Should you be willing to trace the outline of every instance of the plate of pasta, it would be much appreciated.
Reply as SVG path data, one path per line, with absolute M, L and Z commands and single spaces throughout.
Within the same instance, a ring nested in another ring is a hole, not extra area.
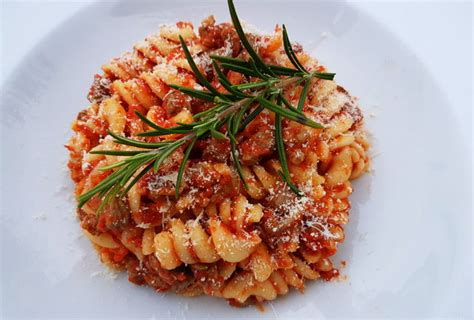
M 72 17 L 34 49 L 7 84 L 2 97 L 2 296 L 6 315 L 31 317 L 132 318 L 280 318 L 418 316 L 444 315 L 455 305 L 455 292 L 467 299 L 468 288 L 461 276 L 469 266 L 461 250 L 467 238 L 464 227 L 449 219 L 448 211 L 461 210 L 469 182 L 450 173 L 469 167 L 461 157 L 463 145 L 449 127 L 438 131 L 437 123 L 451 121 L 448 107 L 420 63 L 409 50 L 379 24 L 345 3 L 273 3 L 270 16 L 267 2 L 226 1 L 218 2 L 166 3 L 96 2 Z M 438 160 L 442 144 L 444 153 L 458 160 L 451 168 Z M 461 184 L 461 190 L 448 201 L 444 195 Z M 372 46 L 363 39 L 370 30 Z M 30 301 L 20 308 L 16 301 Z

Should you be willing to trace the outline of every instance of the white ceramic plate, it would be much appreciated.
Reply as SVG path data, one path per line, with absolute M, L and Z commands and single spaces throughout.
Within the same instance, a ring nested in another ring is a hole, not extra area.
M 373 172 L 355 183 L 352 214 L 345 243 L 341 247 L 337 258 L 349 261 L 342 273 L 349 278 L 345 281 L 308 283 L 305 295 L 294 292 L 268 305 L 266 313 L 261 313 L 254 308 L 238 309 L 229 307 L 224 301 L 206 297 L 189 299 L 169 294 L 156 294 L 150 289 L 131 285 L 123 274 L 115 279 L 107 273 L 87 240 L 81 237 L 72 196 L 73 188 L 66 169 L 67 153 L 63 146 L 71 134 L 69 125 L 79 111 L 88 105 L 85 97 L 93 77 L 103 63 L 131 48 L 132 44 L 155 31 L 159 24 L 191 19 L 197 27 L 201 19 L 212 13 L 221 21 L 230 19 L 224 2 L 166 2 L 157 3 L 111 2 L 95 4 L 78 13 L 42 41 L 27 57 L 2 89 L 1 106 L 2 203 L 1 208 L 1 276 L 2 312 L 5 317 L 116 318 L 288 318 L 413 316 L 417 317 L 465 315 L 471 311 L 471 297 L 470 189 L 470 167 L 463 155 L 467 147 L 461 143 L 452 111 L 426 71 L 410 50 L 374 21 L 346 4 L 332 2 L 274 3 L 270 12 L 266 3 L 237 2 L 239 16 L 265 30 L 271 30 L 276 23 L 286 23 L 292 36 L 337 74 L 336 80 L 360 98 L 373 139 Z

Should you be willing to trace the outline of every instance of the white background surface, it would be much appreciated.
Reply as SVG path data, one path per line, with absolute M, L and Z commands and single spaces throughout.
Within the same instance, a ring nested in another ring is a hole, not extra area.
M 364 279 L 378 280 L 381 276 L 380 265 L 397 277 L 382 279 L 387 285 L 383 303 L 390 301 L 394 302 L 390 310 L 372 310 L 373 315 L 389 314 L 416 315 L 418 301 L 425 304 L 429 303 L 424 296 L 407 296 L 406 294 L 420 294 L 412 284 L 425 285 L 426 281 L 433 284 L 429 287 L 437 290 L 435 297 L 445 297 L 438 309 L 444 311 L 438 315 L 454 315 L 458 307 L 465 316 L 469 303 L 465 288 L 460 292 L 451 292 L 455 287 L 448 288 L 450 283 L 457 282 L 461 279 L 473 279 L 467 275 L 466 265 L 456 266 L 458 260 L 446 261 L 434 266 L 429 263 L 443 261 L 436 251 L 430 251 L 434 245 L 448 253 L 445 257 L 462 257 L 464 262 L 466 256 L 472 256 L 472 245 L 466 243 L 472 235 L 472 227 L 469 220 L 460 220 L 455 218 L 467 218 L 466 209 L 472 204 L 455 202 L 451 204 L 448 199 L 453 198 L 467 201 L 465 194 L 468 187 L 466 175 L 471 175 L 472 167 L 470 171 L 455 157 L 471 157 L 472 151 L 463 149 L 461 153 L 453 153 L 454 159 L 450 159 L 451 154 L 445 154 L 443 150 L 452 150 L 459 152 L 460 146 L 472 148 L 471 126 L 472 112 L 472 5 L 465 3 L 429 2 L 399 2 L 393 3 L 368 2 L 354 4 L 396 34 L 424 64 L 442 92 L 448 98 L 449 108 L 455 117 L 454 121 L 450 118 L 443 122 L 443 114 L 438 113 L 447 110 L 438 107 L 432 109 L 435 115 L 428 115 L 430 104 L 436 105 L 435 99 L 430 99 L 422 94 L 416 95 L 417 87 L 408 91 L 414 99 L 402 96 L 400 108 L 403 114 L 397 114 L 394 99 L 388 99 L 391 92 L 397 90 L 397 85 L 389 88 L 379 85 L 374 85 L 383 91 L 379 95 L 368 88 L 369 82 L 357 83 L 356 79 L 371 79 L 370 75 L 341 74 L 341 78 L 362 92 L 371 93 L 364 97 L 370 101 L 384 100 L 393 104 L 384 104 L 385 113 L 370 121 L 382 142 L 378 147 L 385 148 L 384 154 L 373 160 L 378 174 L 372 182 L 373 192 L 371 202 L 366 204 L 362 203 L 361 209 L 370 209 L 371 217 L 358 224 L 357 218 L 351 224 L 355 235 L 367 238 L 365 242 L 354 242 L 355 253 L 378 268 L 369 272 L 366 266 L 371 264 L 351 264 L 348 266 L 366 277 L 352 278 L 353 289 L 360 293 L 353 298 L 359 303 L 350 306 L 355 309 L 365 307 L 361 302 L 370 301 L 374 292 L 365 289 L 364 285 L 373 285 L 373 283 L 364 283 Z M 44 175 L 52 174 L 49 184 L 56 182 L 57 163 L 54 152 L 52 159 L 46 155 L 39 155 L 38 168 L 41 179 L 27 180 L 31 173 L 34 174 L 33 166 L 25 167 L 26 173 L 18 173 L 18 181 L 10 187 L 19 188 L 27 182 L 31 190 L 40 194 L 36 198 L 26 195 L 26 201 L 32 199 L 33 212 L 25 205 L 19 204 L 17 212 L 12 211 L 16 208 L 8 202 L 9 212 L 2 212 L 4 221 L 15 222 L 8 225 L 18 226 L 18 230 L 9 230 L 21 238 L 18 242 L 12 241 L 19 249 L 32 248 L 44 248 L 45 240 L 49 250 L 33 257 L 21 257 L 15 270 L 36 272 L 25 276 L 33 278 L 37 272 L 39 277 L 46 276 L 40 272 L 44 266 L 51 268 L 47 274 L 51 283 L 59 284 L 64 279 L 72 279 L 78 289 L 83 282 L 82 293 L 101 299 L 100 290 L 122 290 L 130 295 L 143 293 L 136 288 L 123 282 L 110 284 L 104 283 L 102 278 L 84 279 L 83 269 L 73 269 L 80 261 L 72 261 L 57 250 L 56 237 L 53 233 L 46 237 L 40 229 L 31 235 L 31 229 L 22 229 L 26 225 L 35 228 L 39 228 L 38 222 L 25 215 L 36 215 L 46 208 L 51 208 L 50 217 L 43 223 L 54 229 L 63 227 L 66 223 L 52 212 L 58 211 L 46 196 L 50 191 L 40 189 L 42 185 L 49 177 Z M 1 25 L 2 47 L 2 85 L 22 59 L 47 33 L 82 7 L 84 3 L 31 2 L 25 3 L 3 2 L 2 7 Z M 422 69 L 417 66 L 415 70 L 405 70 L 394 61 L 388 64 L 400 79 L 414 78 L 413 84 L 419 84 L 419 90 L 427 90 L 431 85 L 424 86 L 422 80 L 429 80 Z M 60 144 L 66 138 L 55 135 L 63 125 L 61 117 L 61 124 L 53 123 L 49 127 L 27 119 L 28 123 L 41 129 L 36 139 Z M 20 281 L 16 284 L 9 281 L 10 288 L 16 288 L 15 296 L 31 298 L 46 302 L 48 297 L 41 297 L 42 287 L 47 288 L 48 282 L 38 282 L 38 286 L 27 290 Z M 369 244 L 374 247 L 379 245 L 377 254 L 381 254 L 381 249 L 388 250 L 399 248 L 389 255 L 393 264 L 377 260 L 376 254 L 369 257 Z M 406 146 L 413 155 L 413 162 L 403 158 L 403 144 L 390 143 L 394 132 L 403 142 L 413 138 L 413 143 L 419 144 Z M 71 100 L 85 96 L 73 90 L 74 98 L 51 96 L 50 100 L 61 106 L 67 101 L 70 112 L 78 105 Z M 399 243 L 391 243 L 393 248 L 386 245 L 397 226 L 408 236 Z M 435 153 L 437 146 L 435 141 L 424 141 L 436 124 L 440 131 L 447 130 L 446 135 L 436 131 L 435 136 L 441 137 L 439 151 Z M 368 72 L 374 72 L 376 81 L 383 82 L 390 74 L 371 67 L 370 62 L 366 67 Z M 34 303 L 30 301 L 23 302 L 17 301 L 18 314 L 27 314 Z M 413 262 L 426 264 L 419 267 L 421 271 L 427 270 L 432 273 L 407 275 Z M 403 249 L 412 252 L 432 255 L 425 259 L 417 255 L 411 255 L 412 261 L 401 261 L 405 257 Z M 47 265 L 50 257 L 64 260 L 64 268 L 58 271 L 53 264 Z M 407 190 L 423 191 L 431 190 L 425 193 L 421 193 L 419 198 L 414 195 L 403 205 Z M 418 174 L 423 179 L 410 181 L 399 176 L 408 173 Z M 427 115 L 429 123 L 417 123 L 408 118 L 412 111 L 415 120 Z M 319 296 L 319 303 L 333 305 L 331 299 L 336 296 Z M 416 218 L 413 224 L 405 225 L 404 221 L 397 220 L 397 214 L 404 217 Z M 455 265 L 452 270 L 459 270 L 446 279 L 442 271 L 451 268 L 450 263 Z M 77 241 L 69 244 L 73 250 L 92 250 L 81 242 L 81 247 L 77 249 Z M 390 228 L 377 232 L 377 228 L 373 228 L 376 223 L 388 224 Z M 4 145 L 11 150 L 22 151 L 20 146 L 12 142 Z M 49 84 L 55 88 L 61 87 L 61 83 L 54 76 Z M 337 49 L 337 44 L 334 40 L 325 47 L 325 51 Z M 41 268 L 21 264 L 31 262 L 44 262 Z M 451 233 L 453 225 L 461 226 L 462 234 Z M 40 110 L 32 107 L 31 112 L 32 117 L 40 117 Z M 68 69 L 61 69 L 58 78 L 66 79 Z M 340 69 L 346 71 L 359 69 L 352 66 L 340 65 Z M 408 306 L 410 310 L 397 309 L 396 301 Z M 71 80 L 77 85 L 84 76 L 72 76 Z M 126 303 L 125 293 L 116 297 L 120 303 Z M 32 147 L 25 138 L 25 150 L 40 150 Z M 80 68 L 71 61 L 71 70 L 77 73 Z M 277 310 L 283 310 L 284 302 L 274 304 Z M 304 301 L 303 298 L 293 296 L 289 301 Z M 21 102 L 21 89 L 17 88 L 17 100 Z M 399 128 L 405 125 L 413 132 L 405 132 Z M 437 315 L 438 305 L 434 305 L 432 313 Z M 372 34 L 367 32 L 367 43 L 370 43 Z M 86 260 L 96 262 L 97 258 L 89 256 Z M 403 286 L 408 283 L 413 291 L 406 290 Z M 64 287 L 61 292 L 68 293 L 71 287 Z M 447 180 L 447 186 L 434 186 Z M 409 101 L 417 101 L 420 105 L 409 105 Z M 65 64 L 63 58 L 58 56 L 58 63 Z M 32 70 L 33 74 L 42 74 L 41 70 Z M 464 145 L 452 139 L 466 140 Z M 11 157 L 6 159 L 11 166 L 14 161 Z M 409 56 L 405 56 L 407 63 L 414 60 Z M 418 233 L 432 238 L 415 237 Z M 370 227 L 367 237 L 362 231 Z M 17 176 L 9 173 L 10 181 Z M 400 127 L 392 125 L 394 121 L 400 123 Z M 463 182 L 459 186 L 453 183 L 459 180 Z M 43 309 L 41 314 L 48 314 L 49 310 Z M 402 165 L 397 168 L 395 158 Z M 2 168 L 2 175 L 7 176 L 7 172 Z M 442 194 L 447 189 L 453 194 Z M 2 196 L 10 190 L 3 189 Z M 449 247 L 447 243 L 454 243 L 457 245 Z M 153 296 L 149 301 L 159 301 Z M 177 301 L 170 297 L 165 301 Z M 433 176 L 442 180 L 428 179 Z M 27 236 L 31 236 L 33 241 L 29 242 Z M 63 211 L 62 215 L 67 215 L 69 211 Z M 170 308 L 177 305 L 170 302 Z M 466 171 L 456 171 L 457 167 Z M 73 85 L 63 86 L 70 89 Z M 365 50 L 353 50 L 357 53 Z M 13 196 L 19 193 L 9 192 Z M 444 238 L 452 242 L 443 242 Z M 92 268 L 101 268 L 95 264 Z M 347 297 L 337 296 L 341 300 Z M 410 167 L 415 162 L 418 166 Z M 445 167 L 446 162 L 452 167 Z M 434 202 L 440 207 L 433 207 Z M 407 213 L 401 210 L 412 210 Z M 382 43 L 384 39 L 376 39 Z M 425 144 L 428 151 L 423 150 Z M 463 190 L 455 190 L 460 186 Z M 364 60 L 354 58 L 354 61 Z M 77 277 L 72 276 L 77 271 Z M 425 294 L 431 297 L 431 292 Z M 58 284 L 57 289 L 62 290 Z M 350 248 L 349 243 L 345 248 Z

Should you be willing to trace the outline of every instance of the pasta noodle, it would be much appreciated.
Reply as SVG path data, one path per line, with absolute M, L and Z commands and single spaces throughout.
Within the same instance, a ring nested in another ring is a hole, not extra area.
M 113 238 L 110 234 L 106 233 L 102 233 L 98 235 L 94 235 L 87 231 L 88 230 L 83 230 L 84 234 L 96 245 L 105 248 L 111 249 L 115 249 L 119 247 L 119 245 Z
M 238 262 L 248 257 L 255 249 L 262 239 L 257 234 L 241 231 L 237 233 L 233 233 L 220 221 L 213 217 L 210 221 L 210 228 L 213 242 L 216 247 L 216 250 L 223 260 L 229 262 Z
M 238 274 L 234 275 L 227 285 L 222 289 L 222 296 L 228 299 L 234 299 L 241 303 L 246 302 L 252 295 L 257 301 L 270 300 L 274 300 L 277 296 L 286 294 L 289 290 L 289 286 L 294 287 L 300 290 L 304 290 L 304 279 L 316 280 L 320 277 L 318 270 L 325 271 L 331 270 L 332 266 L 325 262 L 314 265 L 309 264 L 293 255 L 292 259 L 294 263 L 293 267 L 288 269 L 283 269 L 272 272 L 264 280 L 259 280 L 254 274 L 244 271 Z
M 352 189 L 351 180 L 362 176 L 369 168 L 368 143 L 363 127 L 363 118 L 356 99 L 333 81 L 313 78 L 310 83 L 302 111 L 308 117 L 325 125 L 322 129 L 310 128 L 294 121 L 282 120 L 282 133 L 291 180 L 303 194 L 296 196 L 279 175 L 282 168 L 275 146 L 275 115 L 267 110 L 262 111 L 236 135 L 236 151 L 242 161 L 241 168 L 244 184 L 234 167 L 229 140 L 206 136 L 197 141 L 183 170 L 179 198 L 174 197 L 178 170 L 184 157 L 184 146 L 175 150 L 156 171 L 152 170 L 141 176 L 125 195 L 116 197 L 97 215 L 102 200 L 95 196 L 77 211 L 82 229 L 106 265 L 128 272 L 130 281 L 142 285 L 146 284 L 158 291 L 170 290 L 186 296 L 204 294 L 228 299 L 234 306 L 271 300 L 288 293 L 291 287 L 303 292 L 306 280 L 329 279 L 339 276 L 332 257 L 344 239 L 344 225 L 348 222 Z M 138 134 L 151 129 L 150 124 L 136 115 L 137 111 L 156 124 L 165 128 L 193 123 L 196 114 L 212 107 L 212 103 L 188 96 L 171 87 L 175 85 L 202 90 L 180 46 L 180 35 L 187 44 L 199 70 L 220 90 L 209 56 L 215 54 L 247 60 L 232 24 L 215 24 L 214 17 L 208 17 L 196 33 L 192 24 L 184 22 L 163 26 L 160 31 L 135 45 L 132 51 L 101 66 L 104 74 L 96 75 L 88 95 L 91 105 L 80 113 L 72 125 L 74 135 L 66 146 L 70 153 L 69 165 L 78 196 L 92 189 L 114 171 L 101 169 L 126 160 L 127 156 L 113 154 L 101 155 L 93 152 L 106 150 L 135 151 L 141 148 L 115 143 L 107 131 L 144 142 L 165 142 L 177 139 L 181 134 L 167 134 L 157 137 L 143 137 Z M 271 64 L 294 68 L 284 51 L 281 30 L 278 26 L 274 35 L 252 35 L 256 50 Z M 326 72 L 324 67 L 294 44 L 295 54 L 309 71 Z M 296 106 L 302 91 L 302 84 L 285 90 L 285 100 Z M 230 83 L 239 85 L 249 80 L 237 72 L 225 70 Z M 256 109 L 252 104 L 247 113 Z
M 262 206 L 259 204 L 254 205 L 249 203 L 246 197 L 241 195 L 233 199 L 226 199 L 218 205 L 212 204 L 206 209 L 207 215 L 210 217 L 217 217 L 225 224 L 231 228 L 238 231 L 244 229 L 248 223 L 256 223 L 260 221 L 263 215 Z
M 220 204 L 218 211 L 215 205 L 210 205 L 207 209 L 209 220 L 208 232 L 202 227 L 198 219 L 194 220 L 188 220 L 185 225 L 180 219 L 171 219 L 169 231 L 163 231 L 155 236 L 154 243 L 156 256 L 165 269 L 173 269 L 182 264 L 211 263 L 221 259 L 227 262 L 238 262 L 248 257 L 262 240 L 257 235 L 244 230 L 246 223 L 251 222 L 258 222 L 262 216 L 261 206 L 255 205 L 250 205 L 243 196 L 238 196 L 233 203 L 227 199 Z M 230 231 L 231 226 L 235 232 Z

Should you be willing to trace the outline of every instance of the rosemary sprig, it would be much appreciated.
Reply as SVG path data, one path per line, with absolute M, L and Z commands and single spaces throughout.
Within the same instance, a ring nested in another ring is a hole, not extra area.
M 152 129 L 138 134 L 139 137 L 159 137 L 172 134 L 176 135 L 176 139 L 157 142 L 148 142 L 126 137 L 112 132 L 108 132 L 115 143 L 136 148 L 136 150 L 106 150 L 94 151 L 90 153 L 126 157 L 126 159 L 100 169 L 112 173 L 93 188 L 79 196 L 78 203 L 79 208 L 96 196 L 102 200 L 98 213 L 116 197 L 124 195 L 150 170 L 157 172 L 166 159 L 179 150 L 184 150 L 184 155 L 179 167 L 175 189 L 175 194 L 178 199 L 186 166 L 197 140 L 212 137 L 219 139 L 229 139 L 233 164 L 246 189 L 247 185 L 243 177 L 242 167 L 238 153 L 238 134 L 265 109 L 275 114 L 275 128 L 276 150 L 282 167 L 278 173 L 291 190 L 300 196 L 301 192 L 292 182 L 288 166 L 283 136 L 282 119 L 285 118 L 313 128 L 323 128 L 323 126 L 306 117 L 302 111 L 309 89 L 311 79 L 315 78 L 331 80 L 335 77 L 333 73 L 310 72 L 301 64 L 292 48 L 285 25 L 283 25 L 282 35 L 285 52 L 295 69 L 269 64 L 260 57 L 247 38 L 240 22 L 232 0 L 228 0 L 228 5 L 233 24 L 243 46 L 250 57 L 248 61 L 230 57 L 210 55 L 217 79 L 227 93 L 221 93 L 209 82 L 196 65 L 184 39 L 180 37 L 181 46 L 188 63 L 196 79 L 205 89 L 200 90 L 174 85 L 170 87 L 192 97 L 214 103 L 214 106 L 193 116 L 194 122 L 187 124 L 180 123 L 170 128 L 161 127 L 136 111 L 136 115 Z M 284 91 L 289 87 L 304 84 L 297 107 L 292 106 L 284 97 Z M 230 70 L 240 73 L 246 77 L 255 77 L 257 81 L 234 85 L 227 79 L 225 70 Z M 226 126 L 225 134 L 219 129 Z

